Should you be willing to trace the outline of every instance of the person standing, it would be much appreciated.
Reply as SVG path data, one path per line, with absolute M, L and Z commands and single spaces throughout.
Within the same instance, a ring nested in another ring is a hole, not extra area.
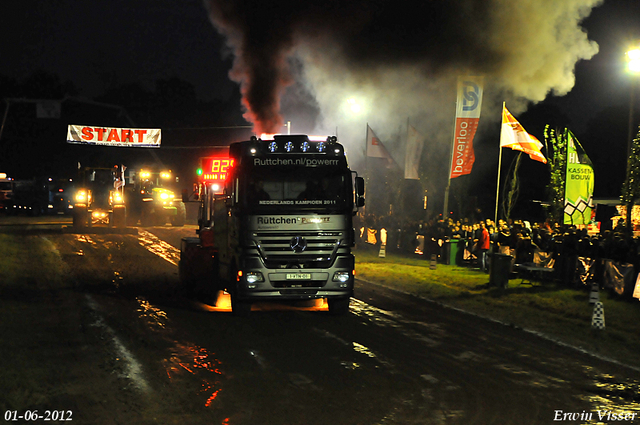
M 490 248 L 490 236 L 488 231 L 484 222 L 481 222 L 479 235 L 477 243 L 478 259 L 480 266 L 482 272 L 488 272 L 487 261 L 487 254 Z

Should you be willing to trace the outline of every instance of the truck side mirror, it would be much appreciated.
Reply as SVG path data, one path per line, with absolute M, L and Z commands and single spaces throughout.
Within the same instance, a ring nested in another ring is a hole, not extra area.
M 356 177 L 355 180 L 356 203 L 356 207 L 363 207 L 365 204 L 364 192 L 365 190 L 364 183 L 364 179 L 361 177 Z
M 182 192 L 182 202 L 185 203 L 189 201 L 189 194 L 187 189 L 183 189 Z

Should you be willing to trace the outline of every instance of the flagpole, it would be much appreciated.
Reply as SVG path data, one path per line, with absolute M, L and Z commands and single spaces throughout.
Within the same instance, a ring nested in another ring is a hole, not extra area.
M 497 229 L 498 217 L 498 205 L 499 197 L 500 177 L 501 169 L 502 151 L 502 147 L 499 142 L 499 158 L 497 178 L 496 196 L 495 207 L 494 220 L 494 224 Z M 501 113 L 501 124 L 502 122 L 502 115 L 506 106 L 506 102 L 503 102 L 503 109 Z M 501 132 L 502 130 L 502 123 L 501 125 Z
M 447 185 L 445 189 L 445 194 L 443 210 L 443 222 L 448 216 L 448 206 L 449 196 L 451 181 L 451 172 L 453 163 L 454 151 L 454 146 L 456 134 L 457 110 L 457 100 L 455 104 L 456 105 L 455 109 L 456 113 L 454 113 L 454 123 L 452 131 L 452 141 L 450 155 L 450 163 L 449 167 L 447 171 L 448 175 L 448 181 Z
M 365 193 L 366 191 L 367 186 L 368 187 L 370 181 L 369 177 L 369 173 L 368 162 L 369 164 L 368 155 L 368 138 L 369 126 L 367 121 L 366 125 L 365 138 L 365 183 L 366 181 L 365 189 Z M 363 217 L 366 218 L 366 212 L 367 208 L 365 207 L 371 202 L 367 202 L 365 206 L 363 208 Z M 366 230 L 366 224 L 365 226 L 365 232 Z

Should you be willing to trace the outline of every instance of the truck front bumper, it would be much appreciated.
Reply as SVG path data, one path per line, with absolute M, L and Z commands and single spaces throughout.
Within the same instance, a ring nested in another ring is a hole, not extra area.
M 325 298 L 346 298 L 353 295 L 354 279 L 354 267 L 355 261 L 352 254 L 338 256 L 331 267 L 322 269 L 308 268 L 295 268 L 269 269 L 265 267 L 259 256 L 252 256 L 246 257 L 241 268 L 238 273 L 237 280 L 238 298 L 245 299 L 263 300 L 268 299 L 302 299 Z

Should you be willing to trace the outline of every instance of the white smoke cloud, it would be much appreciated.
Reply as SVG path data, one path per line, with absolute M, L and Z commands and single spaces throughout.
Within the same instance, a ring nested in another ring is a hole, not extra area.
M 525 110 L 528 104 L 543 101 L 548 95 L 563 96 L 571 90 L 575 82 L 574 69 L 578 61 L 591 59 L 599 50 L 583 29 L 580 24 L 602 0 L 467 0 L 447 1 L 425 0 L 420 2 L 397 0 L 327 0 L 307 3 L 290 0 L 205 0 L 213 23 L 226 37 L 235 57 L 232 78 L 241 83 L 247 116 L 259 128 L 275 128 L 283 122 L 291 121 L 294 132 L 338 132 L 341 140 L 355 156 L 363 154 L 366 123 L 370 124 L 383 141 L 392 139 L 409 120 L 426 138 L 429 146 L 449 147 L 454 117 L 456 80 L 459 75 L 485 75 L 485 86 L 480 133 L 485 122 L 500 122 L 500 105 L 506 100 L 512 112 L 517 114 Z M 347 106 L 348 98 L 360 102 L 362 110 L 356 115 Z M 392 146 L 393 153 L 401 163 L 402 146 Z
M 432 42 L 447 44 L 438 49 L 446 52 L 433 56 L 427 51 L 416 52 L 415 57 L 401 55 L 385 60 L 385 54 L 376 55 L 376 45 L 368 46 L 373 55 L 370 60 L 350 57 L 340 43 L 344 40 L 340 32 L 331 32 L 308 38 L 300 34 L 297 55 L 303 63 L 304 73 L 300 74 L 318 105 L 321 115 L 316 132 L 334 132 L 337 127 L 342 142 L 356 155 L 360 155 L 364 147 L 365 128 L 368 122 L 383 140 L 390 140 L 408 120 L 426 136 L 429 144 L 449 146 L 455 111 L 455 88 L 457 75 L 484 75 L 486 80 L 482 121 L 500 121 L 500 106 L 506 100 L 515 114 L 524 111 L 528 104 L 542 101 L 550 95 L 563 96 L 573 88 L 575 81 L 574 69 L 578 61 L 591 59 L 598 51 L 597 43 L 589 40 L 580 23 L 601 0 L 532 0 L 526 1 L 488 0 L 483 27 L 474 26 L 480 47 L 475 50 L 445 39 Z M 347 99 L 355 99 L 363 109 L 357 114 L 349 111 Z M 473 17 L 459 16 L 464 24 Z M 464 4 L 476 4 L 467 0 L 459 10 L 466 10 Z M 282 111 L 286 115 L 294 111 Z M 452 50 L 447 57 L 446 49 Z

